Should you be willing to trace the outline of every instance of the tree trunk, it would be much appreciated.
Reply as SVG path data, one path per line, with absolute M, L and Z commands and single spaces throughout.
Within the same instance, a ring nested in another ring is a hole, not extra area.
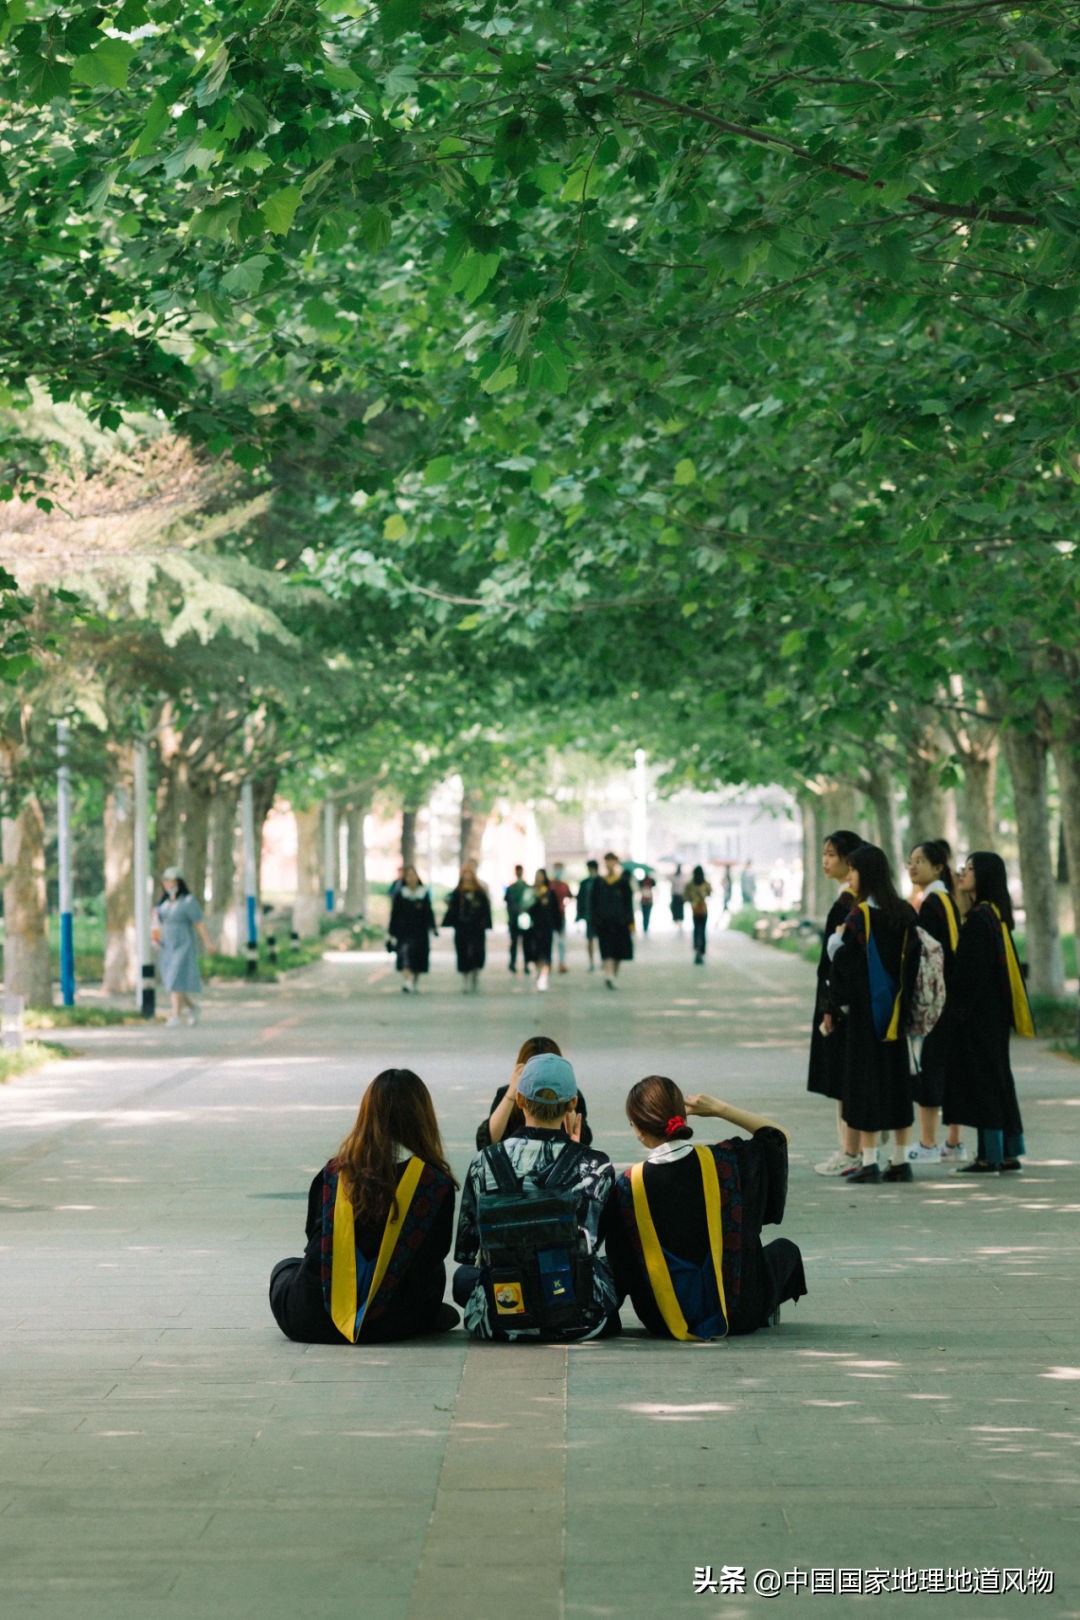
M 306 810 L 293 809 L 297 832 L 297 891 L 293 909 L 293 931 L 302 937 L 315 937 L 319 930 L 319 921 L 325 909 L 325 900 L 322 881 L 323 871 L 323 839 L 324 833 L 323 806 L 319 804 Z
M 951 817 L 946 792 L 939 773 L 945 756 L 939 726 L 934 722 L 917 730 L 907 750 L 908 774 L 908 829 L 907 842 L 910 848 L 922 841 L 944 838 L 954 845 L 955 833 L 949 838 L 950 823 L 955 820 L 955 811 Z
M 990 747 L 974 752 L 965 752 L 963 756 L 963 784 L 960 795 L 960 810 L 967 850 L 994 850 L 996 841 L 995 797 L 999 746 L 996 738 Z
M 802 828 L 802 890 L 799 902 L 800 916 L 824 919 L 828 908 L 821 903 L 824 878 L 821 868 L 821 855 L 823 832 L 820 796 L 812 791 L 798 797 Z
M 408 806 L 403 809 L 402 816 L 401 851 L 402 867 L 416 866 L 417 857 L 416 840 L 417 823 L 419 808 L 415 806 Z
M 157 741 L 157 763 L 158 779 L 155 800 L 155 826 L 152 853 L 152 871 L 156 882 L 160 882 L 162 872 L 169 866 L 179 866 L 187 882 L 188 875 L 183 869 L 183 827 L 187 796 L 187 763 L 181 751 L 179 733 L 166 721 L 159 730 Z
M 366 865 L 365 822 L 371 800 L 367 797 L 350 802 L 345 808 L 347 836 L 347 860 L 344 905 L 345 914 L 352 919 L 365 920 L 367 912 L 367 882 Z
M 105 948 L 103 981 L 106 992 L 121 993 L 133 991 L 135 984 L 134 805 L 133 785 L 134 757 L 131 744 L 109 749 L 112 778 L 105 799 Z
M 214 798 L 213 787 L 204 780 L 196 779 L 189 782 L 187 809 L 184 823 L 182 851 L 180 863 L 189 889 L 198 902 L 205 907 L 211 810 Z
M 1033 994 L 1060 995 L 1064 989 L 1064 972 L 1050 840 L 1047 792 L 1047 743 L 1036 733 L 1005 729 L 1003 744 L 1014 788 L 1022 888 L 1026 918 L 1025 927 L 1030 989 Z
M 262 851 L 265 823 L 275 801 L 277 788 L 277 773 L 274 771 L 258 777 L 253 781 L 253 804 L 254 816 L 256 893 L 260 906 L 262 897 L 261 882 Z
M 895 876 L 900 871 L 903 861 L 903 853 L 900 847 L 896 810 L 896 794 L 894 778 L 888 765 L 878 763 L 871 767 L 867 773 L 866 794 L 874 810 L 878 843 L 887 856 Z
M 1064 866 L 1072 904 L 1074 932 L 1080 927 L 1080 722 L 1071 716 L 1056 731 L 1051 744 L 1058 782 L 1061 810 L 1061 841 L 1064 846 Z M 1059 855 L 1059 870 L 1062 863 Z
M 235 784 L 220 785 L 211 799 L 209 813 L 209 847 L 210 893 L 207 926 L 212 938 L 220 950 L 231 952 L 236 950 L 234 901 L 235 895 L 235 847 L 239 790 Z
M 483 838 L 490 816 L 491 804 L 466 788 L 463 792 L 460 817 L 460 835 L 459 858 L 462 865 L 468 862 L 479 866 Z
M 52 1004 L 51 975 L 48 938 L 45 863 L 44 817 L 41 803 L 34 794 L 23 801 L 16 816 L 2 819 L 2 856 L 6 879 L 3 891 L 4 915 L 4 987 L 8 994 L 21 996 L 27 1006 L 49 1008 Z

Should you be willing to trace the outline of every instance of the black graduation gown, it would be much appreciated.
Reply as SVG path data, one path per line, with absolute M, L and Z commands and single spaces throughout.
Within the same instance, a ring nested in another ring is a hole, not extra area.
M 528 963 L 551 963 L 552 942 L 559 918 L 559 902 L 553 890 L 549 889 L 542 895 L 538 895 L 529 910 L 531 927 L 523 936 L 525 958 Z
M 885 1042 L 876 1035 L 872 1016 L 866 938 L 862 914 L 857 907 L 852 910 L 845 925 L 842 945 L 831 963 L 830 992 L 836 1005 L 848 1007 L 842 1061 L 842 1116 L 851 1128 L 868 1133 L 910 1126 L 914 1118 L 905 1039 Z M 914 920 L 914 913 L 906 906 L 907 918 L 903 923 L 889 922 L 877 908 L 871 908 L 871 929 L 884 968 L 899 982 L 904 937 Z M 911 950 L 908 961 L 910 974 L 917 968 L 917 953 Z
M 489 897 L 485 889 L 464 889 L 454 888 L 449 897 L 442 926 L 451 926 L 454 930 L 457 967 L 460 973 L 478 971 L 484 967 L 486 958 L 485 932 L 492 927 L 492 917 Z
M 938 1022 L 924 1040 L 921 1055 L 921 1073 L 912 1077 L 914 1099 L 919 1106 L 934 1108 L 941 1106 L 944 1098 L 946 1075 L 956 1037 L 952 987 L 955 957 L 951 942 L 946 909 L 940 894 L 935 892 L 926 895 L 917 914 L 917 924 L 941 944 L 943 950 L 946 1003 Z
M 1000 923 L 987 904 L 977 904 L 969 913 L 961 929 L 949 995 L 953 1008 L 955 1035 L 946 1079 L 943 1115 L 945 1122 L 1021 1135 L 1022 1123 L 1010 1061 L 1010 1034 L 1013 1022 L 1011 991 L 1000 948 Z
M 396 962 L 399 970 L 421 973 L 428 973 L 430 956 L 430 934 L 435 931 L 436 925 L 429 895 L 426 890 L 420 898 L 410 898 L 401 890 L 394 898 L 390 921 L 389 934 L 396 943 Z
M 781 1301 L 801 1298 L 807 1292 L 801 1254 L 794 1242 L 781 1238 L 763 1246 L 760 1235 L 762 1224 L 779 1224 L 783 1217 L 787 1185 L 787 1142 L 782 1132 L 765 1126 L 749 1139 L 736 1137 L 716 1146 L 734 1154 L 738 1167 L 739 1214 L 734 1218 L 730 1199 L 725 1207 L 723 1266 L 731 1335 L 748 1334 L 765 1325 Z M 644 1166 L 644 1179 L 650 1212 L 662 1249 L 698 1265 L 708 1254 L 708 1230 L 700 1167 L 695 1154 L 674 1161 Z M 626 1230 L 621 1208 L 615 1210 L 607 1228 L 606 1250 L 621 1303 L 629 1295 L 636 1313 L 650 1335 L 670 1338 L 644 1266 Z M 630 1202 L 627 1173 L 619 1178 L 617 1203 L 623 1207 Z M 728 1268 L 738 1252 L 740 1279 L 737 1297 Z
M 828 957 L 827 942 L 844 923 L 856 903 L 850 890 L 842 890 L 828 912 L 817 971 L 817 986 L 814 1009 L 809 1060 L 808 1091 L 835 1099 L 842 1097 L 843 1081 L 843 1066 L 842 1059 L 845 1036 L 845 1019 L 834 1008 L 830 997 L 829 986 L 831 964 Z M 834 1026 L 831 1035 L 823 1036 L 819 1027 L 826 1012 L 833 1012 Z
M 446 1283 L 445 1259 L 453 1242 L 454 1198 L 451 1192 L 439 1205 L 384 1314 L 362 1330 L 360 1345 L 399 1340 L 436 1331 Z M 289 1338 L 305 1343 L 351 1344 L 339 1331 L 326 1309 L 321 1278 L 322 1258 L 322 1220 L 324 1173 L 321 1169 L 310 1184 L 305 1232 L 307 1241 L 303 1257 L 281 1261 L 273 1269 L 270 1286 L 270 1308 L 280 1328 Z M 357 1244 L 368 1260 L 377 1257 L 383 1230 L 369 1225 L 356 1227 Z M 397 1165 L 397 1181 L 404 1175 L 408 1160 Z
M 628 874 L 624 870 L 612 884 L 604 877 L 598 879 L 591 892 L 592 922 L 597 937 L 602 960 L 619 961 L 633 959 L 632 926 L 634 919 L 633 892 Z

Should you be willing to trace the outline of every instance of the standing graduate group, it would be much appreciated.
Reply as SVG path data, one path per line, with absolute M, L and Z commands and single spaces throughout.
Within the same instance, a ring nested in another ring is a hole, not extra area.
M 1004 863 L 995 852 L 973 852 L 954 875 L 949 845 L 941 839 L 917 843 L 908 856 L 914 903 L 900 897 L 885 853 L 849 830 L 838 830 L 824 839 L 823 869 L 839 888 L 827 920 L 819 965 L 807 1089 L 836 1101 L 838 1147 L 816 1170 L 857 1185 L 911 1180 L 917 1162 L 951 1163 L 963 1175 L 1017 1172 L 1026 1148 L 1010 1058 L 1010 1034 L 1034 1035 L 1032 1018 L 1012 936 L 1013 916 Z M 974 1154 L 963 1140 L 964 1126 L 977 1131 Z M 884 1136 L 892 1141 L 887 1163 L 882 1164 Z M 939 1122 L 947 1128 L 944 1144 L 938 1141 Z

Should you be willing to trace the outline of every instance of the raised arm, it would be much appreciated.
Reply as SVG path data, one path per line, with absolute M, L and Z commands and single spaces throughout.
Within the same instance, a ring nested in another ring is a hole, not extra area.
M 790 1133 L 771 1120 L 739 1108 L 732 1104 L 721 1101 L 707 1094 L 696 1094 L 685 1097 L 688 1116 L 692 1115 L 722 1119 L 751 1134 L 763 1128 L 778 1129 L 790 1142 Z

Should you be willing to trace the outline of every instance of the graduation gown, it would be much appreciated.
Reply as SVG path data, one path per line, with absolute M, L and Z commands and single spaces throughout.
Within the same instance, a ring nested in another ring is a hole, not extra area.
M 1019 1137 L 1023 1129 L 1010 1059 L 1010 1036 L 1013 1023 L 1012 997 L 1002 951 L 1001 924 L 987 904 L 976 904 L 969 913 L 961 929 L 949 994 L 953 1006 L 954 1032 L 950 1065 L 946 1075 L 943 1117 L 947 1124 L 963 1124 Z
M 842 1097 L 843 1075 L 842 1059 L 845 1034 L 845 1021 L 843 1016 L 833 1009 L 829 988 L 831 964 L 827 950 L 827 942 L 845 922 L 857 902 L 849 889 L 840 891 L 827 916 L 817 972 L 817 985 L 812 1026 L 807 1091 L 835 1099 Z M 820 1023 L 827 1012 L 833 1012 L 834 1027 L 830 1036 L 820 1034 Z

